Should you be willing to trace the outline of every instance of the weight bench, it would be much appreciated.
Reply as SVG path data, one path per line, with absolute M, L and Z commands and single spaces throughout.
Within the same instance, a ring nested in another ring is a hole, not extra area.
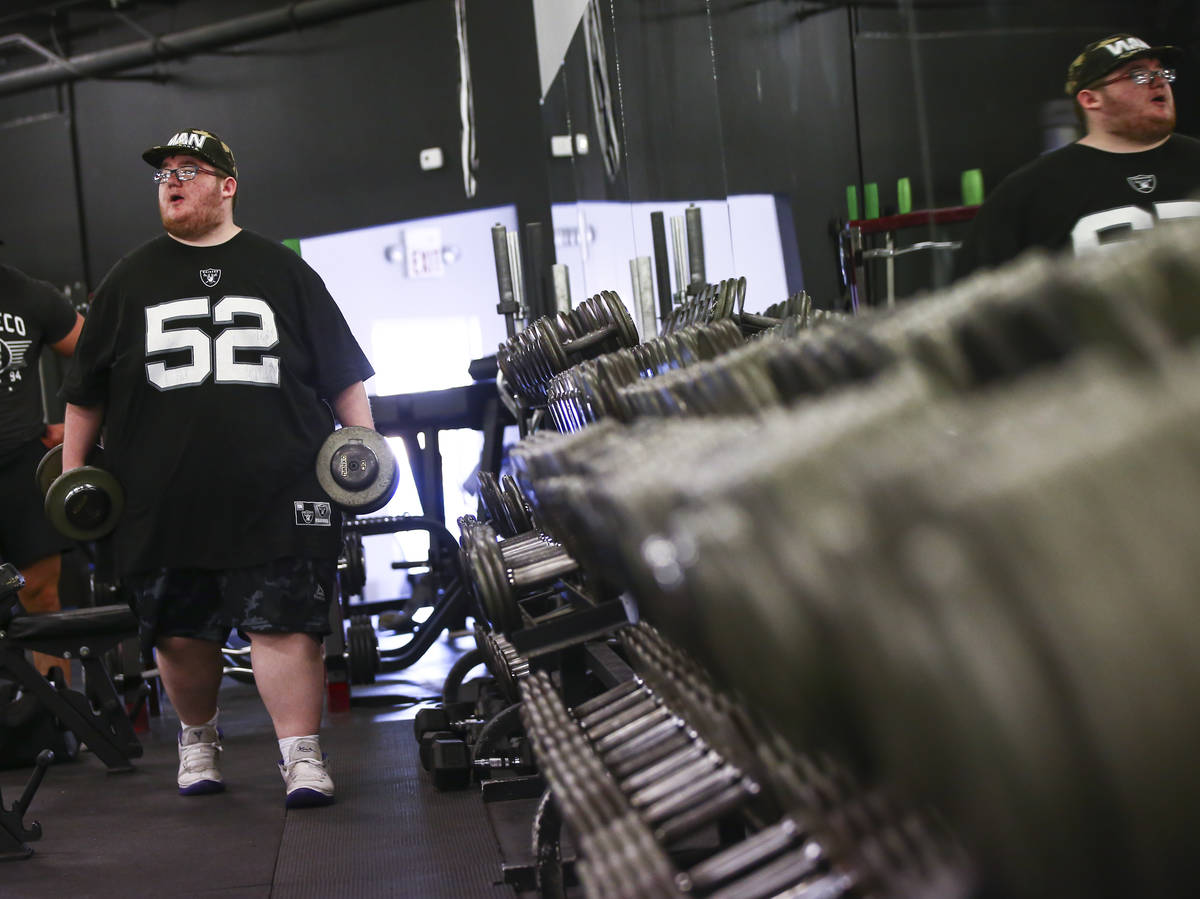
M 126 605 L 111 605 L 26 616 L 18 603 L 18 592 L 24 581 L 12 564 L 0 564 L 0 676 L 15 681 L 25 692 L 37 698 L 81 742 L 114 773 L 132 771 L 131 759 L 142 756 L 143 749 L 103 662 L 103 655 L 138 632 L 138 620 Z M 84 693 L 51 684 L 27 659 L 26 651 L 35 651 L 68 659 L 79 658 L 83 669 Z

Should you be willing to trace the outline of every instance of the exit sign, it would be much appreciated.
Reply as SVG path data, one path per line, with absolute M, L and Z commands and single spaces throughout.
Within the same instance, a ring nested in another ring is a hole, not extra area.
M 404 230 L 407 273 L 409 278 L 424 278 L 441 277 L 444 273 L 444 264 L 442 252 L 442 240 L 440 228 L 434 227 L 411 227 Z

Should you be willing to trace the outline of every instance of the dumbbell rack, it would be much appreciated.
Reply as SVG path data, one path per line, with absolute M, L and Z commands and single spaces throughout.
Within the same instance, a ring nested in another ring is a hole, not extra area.
M 804 887 L 807 895 L 842 897 L 883 884 L 896 875 L 960 877 L 937 856 L 941 844 L 899 834 L 902 816 L 877 797 L 865 797 L 847 780 L 801 758 L 738 703 L 718 691 L 699 667 L 648 624 L 637 622 L 623 600 L 587 595 L 563 564 L 541 579 L 528 564 L 528 547 L 544 549 L 534 510 L 516 483 L 480 479 L 489 520 L 461 519 L 464 572 L 473 592 L 497 593 L 480 601 L 475 653 L 485 664 L 502 699 L 481 728 L 482 699 L 466 712 L 448 678 L 443 709 L 427 710 L 423 728 L 415 726 L 423 763 L 438 789 L 463 787 L 478 777 L 483 803 L 533 802 L 530 844 L 503 867 L 503 881 L 517 890 L 564 896 L 567 886 L 582 886 L 587 896 L 769 896 Z M 889 840 L 901 847 L 880 872 L 878 859 L 859 857 L 860 850 Z M 500 585 L 486 568 L 502 565 L 507 576 Z M 486 757 L 492 744 L 504 745 L 508 756 Z M 565 551 L 551 540 L 549 550 L 561 564 Z M 512 809 L 492 817 L 511 821 Z M 435 720 L 456 732 L 436 730 Z
M 952 251 L 960 248 L 961 242 L 932 240 L 922 241 L 898 249 L 895 244 L 896 232 L 909 229 L 966 222 L 973 219 L 979 207 L 972 205 L 921 210 L 903 214 L 869 219 L 858 219 L 847 221 L 838 232 L 838 252 L 843 282 L 847 286 L 852 311 L 856 313 L 864 306 L 871 305 L 866 262 L 882 258 L 886 264 L 886 304 L 891 307 L 895 301 L 894 267 L 896 258 L 915 252 Z M 883 247 L 866 247 L 866 237 L 883 235 Z
M 604 645 L 613 633 L 630 624 L 625 605 L 618 600 L 596 603 L 581 592 L 545 616 L 526 616 L 527 627 L 512 629 L 508 635 L 489 628 L 478 618 L 475 627 L 476 648 L 464 660 L 471 666 L 482 660 L 492 677 L 487 689 L 478 689 L 473 703 L 462 702 L 461 677 L 467 667 L 455 665 L 443 688 L 443 704 L 420 712 L 413 731 L 421 747 L 422 766 L 431 773 L 436 789 L 465 788 L 478 774 L 485 803 L 537 796 L 544 786 L 541 776 L 520 773 L 533 765 L 521 751 L 492 759 L 484 750 L 520 731 L 516 710 L 521 701 L 521 682 L 536 670 L 585 672 L 608 687 L 632 675 L 630 669 Z M 451 731 L 430 721 L 442 718 Z M 516 744 L 521 745 L 524 739 L 516 734 Z
M 539 491 L 534 503 L 513 480 L 480 482 L 484 522 L 461 521 L 464 572 L 483 613 L 476 626 L 477 649 L 508 704 L 483 728 L 502 729 L 522 746 L 521 758 L 499 759 L 489 768 L 464 738 L 439 739 L 436 747 L 421 745 L 436 781 L 457 775 L 468 782 L 478 774 L 484 803 L 525 802 L 525 806 L 490 807 L 496 830 L 524 813 L 531 817 L 532 842 L 507 844 L 503 880 L 518 890 L 558 896 L 574 885 L 590 896 L 658 896 L 741 897 L 786 894 L 838 897 L 867 893 L 917 895 L 968 895 L 970 873 L 957 868 L 942 833 L 873 790 L 860 789 L 836 760 L 800 758 L 790 743 L 737 700 L 716 690 L 702 671 L 648 625 L 629 622 L 623 614 L 604 619 L 606 596 L 639 588 L 625 580 L 620 561 L 595 552 L 563 506 L 586 500 L 561 483 L 552 485 L 560 468 L 547 464 L 538 478 L 530 459 L 517 460 L 517 477 Z M 603 356 L 596 364 L 634 352 L 622 347 Z M 731 298 L 736 306 L 736 283 L 717 294 Z M 536 773 L 525 773 L 517 764 L 536 764 Z
M 731 897 L 781 895 L 848 897 L 879 890 L 905 876 L 913 886 L 940 882 L 950 895 L 959 895 L 968 874 L 946 856 L 927 825 L 878 794 L 862 791 L 835 762 L 804 759 L 712 685 L 705 675 L 651 627 L 640 623 L 619 631 L 620 655 L 603 646 L 593 658 L 604 689 L 579 702 L 566 695 L 564 673 L 540 670 L 519 678 L 521 718 L 539 768 L 539 775 L 499 782 L 485 800 L 533 799 L 542 790 L 533 815 L 528 863 L 504 865 L 504 881 L 516 890 L 563 896 L 565 887 L 579 885 L 588 896 L 656 897 L 675 896 Z

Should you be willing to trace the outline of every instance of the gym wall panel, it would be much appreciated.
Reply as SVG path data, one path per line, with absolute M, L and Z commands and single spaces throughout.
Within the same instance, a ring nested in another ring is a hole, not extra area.
M 50 89 L 16 98 L 7 98 L 0 106 L 0 209 L 4 210 L 0 223 L 0 261 L 16 266 L 31 275 L 63 287 L 83 279 L 78 218 L 76 214 L 76 180 L 71 150 L 70 119 L 60 111 L 57 91 Z
M 718 199 L 730 194 L 782 194 L 791 204 L 806 287 L 821 306 L 837 306 L 841 287 L 831 226 L 846 213 L 844 187 L 862 180 L 879 182 L 885 207 L 894 201 L 896 177 L 912 178 L 915 205 L 957 203 L 961 169 L 982 167 L 988 187 L 1041 150 L 1041 104 L 1057 95 L 1068 58 L 1090 37 L 1122 29 L 1200 50 L 1200 15 L 1193 5 L 1170 0 L 1035 3 L 897 4 L 889 8 L 767 0 L 749 3 L 625 0 L 601 3 L 622 165 L 615 179 L 605 173 L 596 138 L 581 28 L 573 36 L 564 68 L 541 105 L 532 0 L 468 0 L 466 5 L 475 96 L 478 194 L 467 198 L 462 183 L 453 6 L 450 0 L 399 0 L 391 7 L 117 75 L 0 100 L 0 167 L 5 168 L 7 230 L 22 232 L 3 257 L 66 284 L 89 273 L 92 283 L 125 251 L 160 230 L 141 149 L 181 126 L 207 124 L 231 141 L 244 168 L 239 222 L 279 238 L 314 236 L 419 217 L 517 203 L 519 222 L 549 221 L 549 204 L 585 200 L 648 201 Z M 128 15 L 154 33 L 164 34 L 280 6 L 248 0 L 190 0 L 186 3 L 140 5 Z M 1196 133 L 1200 100 L 1194 65 L 1182 69 L 1177 92 L 1182 132 Z M 76 32 L 72 54 L 121 45 L 144 37 L 131 27 Z M 588 134 L 590 154 L 551 160 L 550 133 Z M 69 110 L 72 90 L 79 157 L 71 158 L 69 130 L 36 116 Z M 416 154 L 429 145 L 442 147 L 446 165 L 435 173 L 420 171 Z M 73 211 L 72 161 L 82 170 L 82 207 Z M 70 21 L 113 21 L 110 11 L 79 9 Z M 26 177 L 30 164 L 54 169 L 53 177 Z
M 789 197 L 804 276 L 804 287 L 823 309 L 837 306 L 840 289 L 830 222 L 845 212 L 845 185 L 857 183 L 859 166 L 855 112 L 854 76 L 849 13 L 840 7 L 802 16 L 793 4 L 774 0 L 735 11 L 716 11 L 712 17 L 721 122 L 729 194 L 774 193 Z M 785 299 L 780 296 L 756 299 L 756 309 Z
M 528 0 L 471 0 L 467 5 L 479 164 L 476 196 L 466 197 L 461 170 L 457 48 L 453 5 L 445 0 L 410 0 L 396 5 L 178 60 L 155 63 L 116 78 L 84 80 L 74 85 L 81 165 L 85 170 L 81 215 L 89 235 L 88 260 L 95 281 L 124 253 L 160 231 L 153 185 L 140 151 L 184 127 L 208 127 L 225 137 L 237 154 L 242 177 L 237 222 L 274 238 L 307 237 L 432 215 L 517 202 L 522 220 L 550 221 L 547 188 L 540 152 L 537 65 L 533 52 L 533 22 Z M 262 10 L 263 4 L 197 1 L 151 20 L 159 34 Z M 419 169 L 419 150 L 433 145 L 443 148 L 445 167 L 431 173 Z M 30 202 L 10 210 L 10 217 L 33 221 L 40 238 L 48 233 Z M 106 37 L 108 47 L 141 38 L 131 31 Z M 72 52 L 87 52 L 99 48 L 81 44 Z

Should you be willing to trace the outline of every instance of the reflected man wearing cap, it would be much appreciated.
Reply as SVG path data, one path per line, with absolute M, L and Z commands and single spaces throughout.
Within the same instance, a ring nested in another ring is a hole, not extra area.
M 1064 91 L 1075 100 L 1077 114 L 1086 126 L 1086 134 L 1076 142 L 1049 153 L 1019 169 L 1003 181 L 980 208 L 955 262 L 959 274 L 1000 265 L 1031 247 L 1082 253 L 1105 249 L 1164 220 L 1200 215 L 1200 141 L 1175 133 L 1176 115 L 1172 86 L 1180 50 L 1167 46 L 1153 47 L 1133 35 L 1118 34 L 1088 45 L 1070 65 Z
M 288 808 L 331 803 L 334 788 L 318 739 L 324 696 L 322 637 L 330 632 L 341 522 L 316 478 L 315 459 L 334 423 L 373 427 L 364 381 L 374 373 L 320 277 L 291 250 L 233 223 L 239 171 L 229 146 L 209 130 L 186 129 L 142 154 L 153 169 L 164 231 L 120 260 L 99 285 L 60 393 L 67 402 L 63 469 L 79 467 L 104 428 L 104 463 L 125 489 L 125 510 L 111 538 L 118 573 L 139 616 L 144 646 L 155 648 L 161 681 L 180 720 L 178 787 L 183 796 L 223 791 L 217 709 L 224 643 L 235 627 L 249 641 L 256 685 L 277 733 Z M 305 518 L 297 511 L 317 503 L 329 512 Z

